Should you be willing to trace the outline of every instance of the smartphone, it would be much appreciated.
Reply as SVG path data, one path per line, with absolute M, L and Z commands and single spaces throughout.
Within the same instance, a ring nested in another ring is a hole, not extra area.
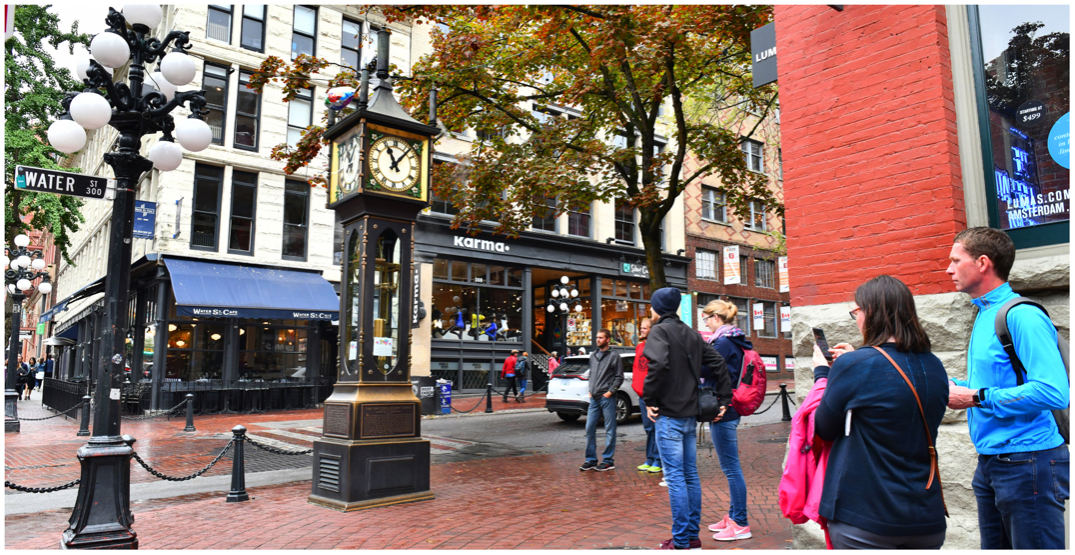
M 813 333 L 815 340 L 815 342 L 822 352 L 825 359 L 831 363 L 834 360 L 832 355 L 829 351 L 829 347 L 823 330 L 819 328 L 812 328 Z

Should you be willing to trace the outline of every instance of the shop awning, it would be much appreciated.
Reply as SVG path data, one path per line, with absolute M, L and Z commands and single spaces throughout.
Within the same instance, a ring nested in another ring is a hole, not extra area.
M 165 264 L 169 272 L 178 312 L 181 316 L 206 317 L 330 320 L 338 320 L 339 300 L 331 284 L 317 273 L 216 262 L 197 261 L 165 257 Z
M 46 322 L 52 320 L 55 315 L 67 309 L 69 304 L 80 299 L 90 296 L 103 291 L 104 285 L 104 277 L 102 277 L 85 286 L 58 303 L 49 310 L 42 313 L 39 318 L 39 322 Z

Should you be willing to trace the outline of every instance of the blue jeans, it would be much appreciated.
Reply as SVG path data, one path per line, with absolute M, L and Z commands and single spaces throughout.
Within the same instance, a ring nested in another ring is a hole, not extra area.
M 667 484 L 673 521 L 672 526 L 673 542 L 677 548 L 688 548 L 690 540 L 699 538 L 701 503 L 701 489 L 696 460 L 696 429 L 697 423 L 695 417 L 681 418 L 674 418 L 659 416 L 655 423 L 658 443 L 662 461 L 665 480 Z
M 653 420 L 649 418 L 643 398 L 639 396 L 639 408 L 641 412 L 643 427 L 646 434 L 646 459 L 645 464 L 652 466 L 662 466 L 657 443 L 655 436 L 655 425 Z
M 729 513 L 730 517 L 739 526 L 748 526 L 746 500 L 747 495 L 746 486 L 740 464 L 737 443 L 737 428 L 741 420 L 737 419 L 727 422 L 721 421 L 710 424 L 710 432 L 714 447 L 718 454 L 720 466 L 728 482 L 731 502 Z
M 520 396 L 524 395 L 526 389 L 527 383 L 527 379 L 519 379 L 519 394 Z
M 1069 496 L 1069 451 L 1065 444 L 1049 450 L 1001 455 L 979 455 L 977 468 L 972 483 L 977 502 L 978 517 L 982 549 L 1063 549 L 1065 532 L 1064 519 L 1064 502 Z
M 614 458 L 616 438 L 616 416 L 615 412 L 616 398 L 614 395 L 608 398 L 601 396 L 590 399 L 587 416 L 586 427 L 586 439 L 585 462 L 597 463 L 596 450 L 596 431 L 598 419 L 603 415 L 606 435 L 605 446 L 602 456 L 603 461 L 612 463 Z

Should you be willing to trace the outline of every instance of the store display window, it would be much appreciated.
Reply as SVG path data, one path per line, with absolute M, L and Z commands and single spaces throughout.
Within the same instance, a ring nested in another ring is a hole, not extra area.
M 602 279 L 602 327 L 612 331 L 611 346 L 635 347 L 639 340 L 638 334 L 641 321 L 649 316 L 649 302 L 642 302 L 649 299 L 649 287 L 647 283 L 622 280 Z
M 522 342 L 522 269 L 480 263 L 435 259 L 431 314 L 432 338 L 436 340 Z

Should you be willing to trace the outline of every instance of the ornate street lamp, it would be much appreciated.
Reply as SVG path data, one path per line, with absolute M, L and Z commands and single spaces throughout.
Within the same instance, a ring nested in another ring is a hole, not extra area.
M 27 249 L 31 239 L 27 236 L 19 233 L 14 239 L 15 248 L 5 247 L 5 254 L 0 261 L 5 269 L 5 282 L 8 294 L 12 296 L 13 306 L 11 317 L 11 336 L 9 342 L 8 364 L 5 388 L 5 432 L 20 432 L 20 424 L 17 412 L 17 401 L 18 395 L 15 389 L 17 370 L 17 359 L 21 349 L 20 332 L 23 308 L 22 304 L 34 290 L 33 281 L 42 277 L 42 281 L 36 289 L 43 294 L 49 294 L 52 289 L 49 273 L 43 271 L 47 266 L 40 250 L 31 251 Z
M 63 103 L 68 112 L 48 129 L 49 142 L 63 153 L 77 152 L 85 143 L 85 129 L 97 129 L 109 124 L 119 132 L 118 150 L 104 154 L 104 160 L 113 170 L 117 185 L 111 220 L 108 264 L 105 281 L 106 306 L 101 359 L 94 361 L 96 376 L 92 437 L 77 453 L 82 466 L 80 488 L 68 529 L 63 534 L 62 545 L 67 548 L 137 548 L 138 542 L 129 505 L 131 447 L 120 437 L 119 392 L 123 378 L 135 195 L 135 189 L 142 175 L 154 167 L 164 172 L 176 169 L 182 161 L 182 152 L 176 142 L 188 151 L 202 151 L 212 141 L 212 131 L 201 118 L 206 112 L 205 91 L 175 91 L 193 80 L 198 67 L 186 53 L 189 43 L 188 32 L 172 31 L 162 41 L 149 33 L 161 22 L 163 13 L 159 5 L 124 5 L 122 13 L 110 8 L 106 21 L 109 28 L 92 39 L 90 47 L 92 59 L 78 65 L 78 72 L 87 86 L 87 92 L 68 94 Z M 164 134 L 144 158 L 139 153 L 142 137 L 160 132 Z M 113 83 L 112 71 L 129 63 L 128 83 Z M 169 113 L 185 103 L 192 112 L 189 118 L 175 121 Z M 146 77 L 147 65 L 157 63 L 158 71 Z
M 566 276 L 561 276 L 559 285 L 552 285 L 546 309 L 550 316 L 560 318 L 560 325 L 563 332 L 564 341 L 563 348 L 566 354 L 568 351 L 567 319 L 572 313 L 581 314 L 584 309 L 578 298 L 579 292 L 574 284 L 570 283 L 570 277 Z M 572 308 L 571 302 L 575 303 Z

